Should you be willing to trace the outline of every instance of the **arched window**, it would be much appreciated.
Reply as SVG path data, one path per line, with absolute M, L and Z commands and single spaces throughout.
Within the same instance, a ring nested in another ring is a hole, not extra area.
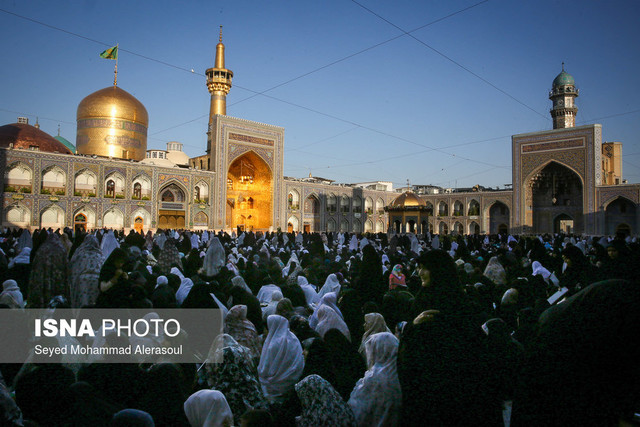
M 372 198 L 368 197 L 365 200 L 365 211 L 368 215 L 372 215 L 373 213 L 373 202 Z M 366 225 L 365 228 L 366 230 Z
M 337 202 L 336 197 L 334 194 L 330 194 L 327 199 L 327 211 L 330 213 L 335 213 L 337 209 L 336 204 L 337 206 Z
M 349 211 L 349 198 L 345 195 L 344 194 L 341 198 L 340 205 L 340 212 L 343 213 L 348 213 Z M 344 231 L 348 231 L 348 228 L 347 230 Z
M 353 212 L 356 213 L 362 213 L 362 201 L 360 197 L 356 196 L 354 196 L 353 201 Z
M 384 212 L 384 201 L 380 198 L 379 197 L 376 201 L 376 210 L 378 214 L 383 214 Z
M 463 210 L 463 206 L 461 202 L 459 201 L 455 201 L 454 204 L 454 210 L 453 215 L 456 216 L 463 216 L 464 214 Z
M 106 192 L 105 196 L 108 197 L 113 198 L 115 195 L 115 184 L 114 180 L 111 180 L 111 179 L 107 181 L 106 186 Z
M 469 204 L 469 208 L 468 213 L 469 216 L 478 216 L 480 212 L 480 207 L 479 203 L 475 200 L 471 200 Z
M 199 186 L 195 186 L 194 191 L 195 194 L 194 195 L 196 201 L 199 202 L 201 199 L 200 191 L 200 187 Z
M 133 198 L 136 199 L 140 199 L 142 196 L 142 187 L 140 183 L 135 183 L 133 189 Z
M 288 209 L 294 210 L 298 210 L 299 208 L 299 204 L 300 198 L 299 193 L 295 190 L 291 190 L 288 194 Z
M 441 216 L 448 216 L 448 204 L 445 202 L 440 202 L 438 208 L 438 215 Z

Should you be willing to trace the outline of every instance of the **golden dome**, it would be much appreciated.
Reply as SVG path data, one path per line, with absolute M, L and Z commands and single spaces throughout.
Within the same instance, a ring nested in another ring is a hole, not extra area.
M 426 207 L 426 202 L 421 198 L 411 191 L 406 191 L 392 201 L 388 207 L 398 209 L 398 208 L 415 207 Z
M 129 93 L 115 86 L 111 86 L 90 94 L 81 101 L 77 110 L 77 135 L 76 146 L 78 154 L 97 155 L 118 158 L 140 160 L 145 158 L 147 143 L 148 113 L 144 105 Z

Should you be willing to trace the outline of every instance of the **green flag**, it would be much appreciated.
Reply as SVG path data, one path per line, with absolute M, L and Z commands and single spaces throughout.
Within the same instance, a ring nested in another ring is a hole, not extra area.
M 118 46 L 114 46 L 104 51 L 100 54 L 100 57 L 106 59 L 110 59 L 117 60 L 118 52 Z

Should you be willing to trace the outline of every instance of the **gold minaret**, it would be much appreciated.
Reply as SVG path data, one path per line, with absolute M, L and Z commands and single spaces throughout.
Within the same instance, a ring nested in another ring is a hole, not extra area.
M 215 64 L 214 67 L 206 70 L 207 82 L 207 87 L 211 95 L 211 100 L 209 122 L 211 124 L 215 115 L 226 115 L 226 96 L 230 91 L 232 84 L 233 72 L 225 68 L 225 58 L 224 53 L 225 47 L 222 41 L 222 26 L 220 26 L 220 31 L 219 42 L 216 48 Z

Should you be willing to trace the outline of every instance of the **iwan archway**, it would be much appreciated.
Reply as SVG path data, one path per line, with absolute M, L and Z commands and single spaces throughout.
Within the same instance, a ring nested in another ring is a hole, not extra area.
M 249 151 L 232 162 L 227 173 L 226 227 L 242 230 L 261 230 L 265 231 L 272 227 L 273 197 L 273 184 L 272 171 L 265 161 L 253 152 Z
M 185 229 L 186 204 L 186 191 L 176 183 L 172 183 L 162 188 L 159 193 L 158 228 L 165 229 Z
M 562 232 L 582 233 L 584 229 L 583 200 L 583 183 L 577 173 L 571 169 L 555 161 L 551 161 L 545 166 L 532 174 L 527 181 L 526 190 L 526 208 L 528 225 L 534 233 L 545 233 Z

